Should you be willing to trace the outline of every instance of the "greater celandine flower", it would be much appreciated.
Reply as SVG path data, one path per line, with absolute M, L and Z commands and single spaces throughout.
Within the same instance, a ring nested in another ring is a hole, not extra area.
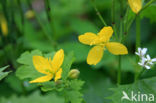
M 142 0 L 128 0 L 128 2 L 130 6 L 130 7 L 134 13 L 138 14 L 139 12 L 142 8 Z
M 87 59 L 87 63 L 91 65 L 95 65 L 102 59 L 104 51 L 107 47 L 108 51 L 115 55 L 123 55 L 128 54 L 128 50 L 127 49 L 123 44 L 116 42 L 110 42 L 110 38 L 112 37 L 113 31 L 112 27 L 109 26 L 107 27 L 102 28 L 98 34 L 97 35 L 93 33 L 89 32 L 88 32 L 84 34 L 79 36 L 78 38 L 80 42 L 87 45 L 94 46 L 89 52 L 88 55 Z
M 64 60 L 64 52 L 61 48 L 60 50 L 56 52 L 53 58 L 53 60 L 50 59 L 52 58 L 45 58 L 41 56 L 33 56 L 33 62 L 35 69 L 39 72 L 43 74 L 45 74 L 45 76 L 40 77 L 34 80 L 30 81 L 30 83 L 40 83 L 50 81 L 53 77 L 55 81 L 55 82 L 59 79 L 61 78 L 62 70 L 61 66 Z

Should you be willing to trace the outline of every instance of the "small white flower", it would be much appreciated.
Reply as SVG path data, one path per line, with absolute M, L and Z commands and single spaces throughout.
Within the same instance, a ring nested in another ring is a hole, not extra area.
M 136 52 L 134 53 L 140 57 L 144 57 L 147 51 L 147 48 L 142 48 L 144 49 L 138 48 L 138 52 Z
M 147 58 L 143 58 L 145 57 L 141 58 L 139 63 L 138 64 L 143 67 L 147 69 L 150 69 L 149 63 L 147 62 Z
M 149 64 L 151 65 L 155 64 L 153 63 L 156 62 L 156 58 L 151 59 L 151 58 L 148 54 L 146 57 Z
M 147 54 L 146 56 L 147 48 L 142 48 L 144 49 L 138 48 L 138 52 L 136 52 L 134 53 L 140 57 L 140 62 L 138 62 L 139 65 L 147 69 L 148 69 L 152 68 L 150 67 L 154 65 L 154 62 L 156 62 L 156 58 L 151 59 L 150 55 Z

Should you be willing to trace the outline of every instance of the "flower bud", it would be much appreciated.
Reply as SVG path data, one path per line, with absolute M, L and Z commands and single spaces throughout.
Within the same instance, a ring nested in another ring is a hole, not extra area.
M 138 14 L 139 12 L 142 8 L 142 0 L 128 0 L 128 2 L 130 6 L 130 7 L 134 13 Z
M 33 11 L 32 10 L 28 10 L 25 14 L 25 17 L 28 19 L 33 19 L 35 15 Z
M 7 36 L 8 34 L 8 27 L 7 22 L 4 16 L 3 15 L 1 16 L 0 14 L 0 22 L 1 30 L 4 36 Z
M 77 69 L 73 69 L 69 71 L 71 72 L 68 73 L 68 78 L 73 79 L 77 79 L 80 73 L 81 72 Z

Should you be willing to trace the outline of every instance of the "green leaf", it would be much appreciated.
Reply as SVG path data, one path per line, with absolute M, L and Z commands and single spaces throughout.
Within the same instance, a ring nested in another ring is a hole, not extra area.
M 66 79 L 71 68 L 71 66 L 74 60 L 73 56 L 73 52 L 71 52 L 66 56 L 65 56 L 62 67 L 63 70 L 62 77 L 64 80 Z
M 10 66 L 6 66 L 1 68 L 0 69 L 0 80 L 1 80 L 9 74 L 11 72 L 2 72 Z
M 22 65 L 18 68 L 16 72 L 16 76 L 21 79 L 24 79 L 29 78 L 34 79 L 40 76 L 42 76 L 42 74 L 40 73 L 34 68 L 32 60 L 32 56 L 37 55 L 43 56 L 42 55 L 42 54 L 39 50 L 35 50 L 31 52 L 27 52 L 23 53 L 17 61 L 18 63 L 23 64 L 25 65 Z
M 136 103 L 156 103 L 153 101 L 154 102 L 150 101 L 149 100 L 149 96 L 150 98 L 149 94 L 151 94 L 155 96 L 156 94 L 156 77 L 152 77 L 154 78 L 144 79 L 139 81 L 135 83 L 127 85 L 121 85 L 116 88 L 110 89 L 115 93 L 109 97 L 108 98 L 112 100 L 113 103 L 133 103 L 131 102 Z M 123 92 L 125 92 L 131 100 L 126 100 L 126 99 L 121 101 L 121 99 L 123 96 Z M 141 94 L 146 94 L 148 97 L 148 101 L 145 100 L 146 98 L 147 97 L 142 98 L 144 99 L 144 101 L 142 101 L 141 96 Z M 132 102 L 132 91 L 134 95 L 135 93 L 136 95 L 136 97 L 137 101 L 134 101 L 134 98 Z M 139 98 L 138 100 L 139 97 L 138 97 L 140 94 L 140 102 L 138 102 Z
M 29 84 L 28 81 L 24 80 L 25 81 L 22 81 L 13 74 L 9 75 L 5 80 L 5 83 L 6 81 L 7 85 L 9 85 L 9 87 L 13 89 L 15 91 L 19 93 L 22 93 L 27 91 L 31 91 L 35 89 L 36 88 L 38 87 L 34 84 Z
M 27 51 L 28 52 L 25 52 L 21 55 L 19 59 L 17 59 L 17 62 L 21 64 L 29 65 L 33 65 L 32 62 L 33 64 L 32 60 L 32 56 L 37 55 L 42 56 L 42 55 L 41 51 L 37 50 L 32 51 L 31 53 Z
M 109 100 L 104 97 L 107 97 L 112 94 L 111 93 L 108 88 L 114 88 L 114 84 L 112 83 L 111 79 L 105 76 L 106 75 L 108 75 L 107 71 L 101 70 L 94 70 L 90 68 L 90 66 L 84 63 L 82 64 L 81 64 L 79 68 L 80 68 L 80 77 L 85 81 L 85 85 L 83 89 L 84 99 L 85 102 L 86 100 L 86 103 L 111 103 L 110 100 Z
M 153 4 L 149 6 L 149 7 L 142 11 L 141 16 L 142 18 L 146 17 L 144 18 L 149 18 L 152 23 L 156 22 L 156 18 L 155 20 L 156 16 L 156 12 L 155 14 L 156 6 L 156 4 Z
M 64 95 L 65 95 L 67 101 L 73 103 L 82 103 L 83 98 L 81 97 L 83 96 L 81 92 L 79 91 L 81 90 L 84 83 L 85 82 L 80 80 L 74 79 L 76 80 L 67 81 L 70 83 L 68 85 L 70 86 L 64 91 Z
M 83 98 L 82 97 L 83 95 L 78 91 L 66 91 L 65 94 L 66 98 L 67 96 L 66 100 L 71 102 L 72 103 L 82 103 Z
M 54 81 L 50 81 L 50 82 L 41 83 L 40 86 L 41 84 L 41 90 L 45 92 L 55 90 L 56 89 L 55 85 L 56 86 Z
M 79 90 L 77 91 L 81 90 L 83 85 L 84 85 L 84 81 L 76 79 L 73 80 L 72 79 L 69 83 L 71 84 L 69 84 L 72 89 L 75 90 Z
M 2 97 L 0 99 L 0 103 L 64 103 L 64 98 L 57 95 L 53 93 L 52 93 L 45 95 L 41 95 L 40 92 L 36 91 L 38 92 L 35 92 L 31 94 L 28 96 L 22 96 L 12 95 L 12 96 L 8 98 Z

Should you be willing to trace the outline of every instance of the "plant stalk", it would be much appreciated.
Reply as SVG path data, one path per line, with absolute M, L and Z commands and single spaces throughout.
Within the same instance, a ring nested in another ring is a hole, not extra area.
M 119 56 L 118 62 L 119 60 L 118 68 L 117 81 L 117 85 L 120 85 L 121 83 L 121 56 Z
M 107 25 L 104 19 L 96 6 L 95 2 L 93 1 L 95 0 L 91 0 L 93 6 L 95 11 L 96 11 L 96 13 L 101 21 L 104 25 L 104 26 L 108 26 Z

